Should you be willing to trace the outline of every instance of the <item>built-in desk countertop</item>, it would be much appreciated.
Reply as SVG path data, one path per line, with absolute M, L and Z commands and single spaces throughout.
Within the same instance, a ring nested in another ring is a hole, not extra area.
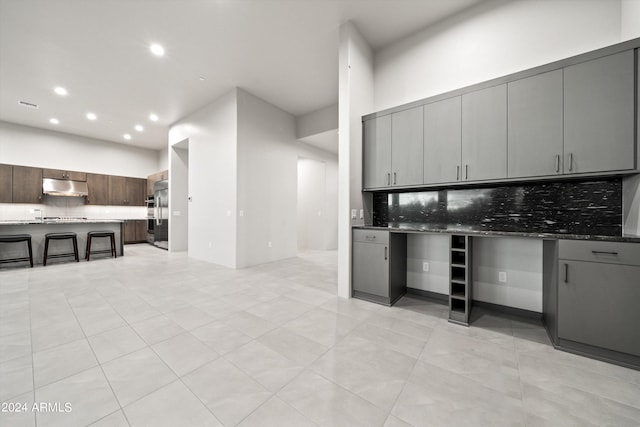
M 353 229 L 367 229 L 381 231 L 387 231 L 395 233 L 429 233 L 452 234 L 457 234 L 481 237 L 518 237 L 533 238 L 549 240 L 582 240 L 615 242 L 640 243 L 640 236 L 637 235 L 625 234 L 618 236 L 583 235 L 573 234 L 555 233 L 515 232 L 484 230 L 472 229 L 453 225 L 449 226 L 442 226 L 418 225 L 394 227 L 366 226 L 354 226 Z

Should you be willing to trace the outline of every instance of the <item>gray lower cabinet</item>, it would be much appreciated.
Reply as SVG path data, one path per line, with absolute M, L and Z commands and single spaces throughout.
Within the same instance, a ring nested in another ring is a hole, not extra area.
M 507 177 L 507 84 L 502 84 L 462 95 L 462 166 L 461 174 L 463 180 L 475 181 L 482 180 L 502 179 Z
M 406 291 L 406 234 L 392 233 L 386 231 L 368 230 L 361 230 L 355 229 L 353 233 L 352 288 L 353 288 L 352 296 L 361 299 L 386 305 L 393 305 Z
M 516 178 L 557 175 L 563 172 L 562 162 L 563 156 L 563 73 L 561 69 L 548 72 L 508 83 L 508 178 Z
M 460 180 L 461 142 L 461 96 L 451 98 L 424 105 L 424 138 L 424 149 L 423 166 L 424 184 L 429 184 L 455 182 Z
M 640 299 L 640 244 L 563 240 L 558 242 L 545 241 L 543 255 L 544 299 L 543 308 L 546 326 L 556 347 L 562 349 L 633 367 L 640 368 L 640 311 L 637 306 Z
M 392 114 L 392 134 L 391 141 L 392 153 L 391 158 L 392 170 L 392 186 L 400 186 L 421 185 L 423 182 L 423 107 L 420 106 Z
M 391 185 L 391 115 L 387 115 L 363 122 L 363 188 L 368 189 L 384 188 Z
M 635 135 L 635 96 L 634 89 L 636 76 L 634 50 L 629 50 L 564 68 L 564 173 L 586 173 L 630 170 L 636 168 Z

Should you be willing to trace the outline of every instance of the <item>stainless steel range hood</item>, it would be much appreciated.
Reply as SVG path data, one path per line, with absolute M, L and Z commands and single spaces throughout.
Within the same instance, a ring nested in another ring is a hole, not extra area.
M 88 190 L 87 183 L 82 181 L 63 180 L 44 178 L 42 186 L 43 194 L 55 196 L 62 196 L 81 197 L 88 196 Z

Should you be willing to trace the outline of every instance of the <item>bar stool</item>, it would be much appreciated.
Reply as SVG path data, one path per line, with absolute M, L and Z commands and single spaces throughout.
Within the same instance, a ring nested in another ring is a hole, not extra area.
M 109 253 L 115 258 L 117 258 L 117 254 L 115 240 L 115 233 L 112 231 L 91 231 L 87 233 L 86 255 L 85 258 L 88 262 L 90 259 L 92 238 L 104 238 L 102 237 L 110 238 L 110 242 L 111 248 L 103 250 L 93 251 L 93 254 Z
M 58 258 L 63 257 L 74 256 L 76 261 L 79 262 L 77 243 L 77 236 L 75 232 L 65 232 L 61 233 L 49 233 L 45 234 L 45 245 L 43 262 L 43 266 L 46 266 L 48 258 Z M 67 239 L 71 239 L 73 244 L 73 252 L 56 254 L 52 255 L 48 255 L 48 248 L 50 240 L 65 240 Z
M 0 243 L 12 243 L 27 242 L 28 251 L 29 257 L 23 257 L 7 259 L 0 259 L 0 263 L 20 262 L 25 261 L 29 261 L 32 269 L 33 267 L 32 244 L 32 236 L 29 234 L 18 234 L 14 235 L 0 235 Z

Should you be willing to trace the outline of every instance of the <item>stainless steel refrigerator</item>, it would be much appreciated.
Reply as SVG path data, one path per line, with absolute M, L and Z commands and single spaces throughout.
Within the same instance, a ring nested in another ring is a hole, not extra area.
M 169 220 L 168 197 L 168 183 L 167 179 L 162 181 L 159 181 L 154 184 L 154 215 L 155 219 L 154 236 L 154 245 L 155 245 L 164 249 L 168 249 L 168 224 Z

